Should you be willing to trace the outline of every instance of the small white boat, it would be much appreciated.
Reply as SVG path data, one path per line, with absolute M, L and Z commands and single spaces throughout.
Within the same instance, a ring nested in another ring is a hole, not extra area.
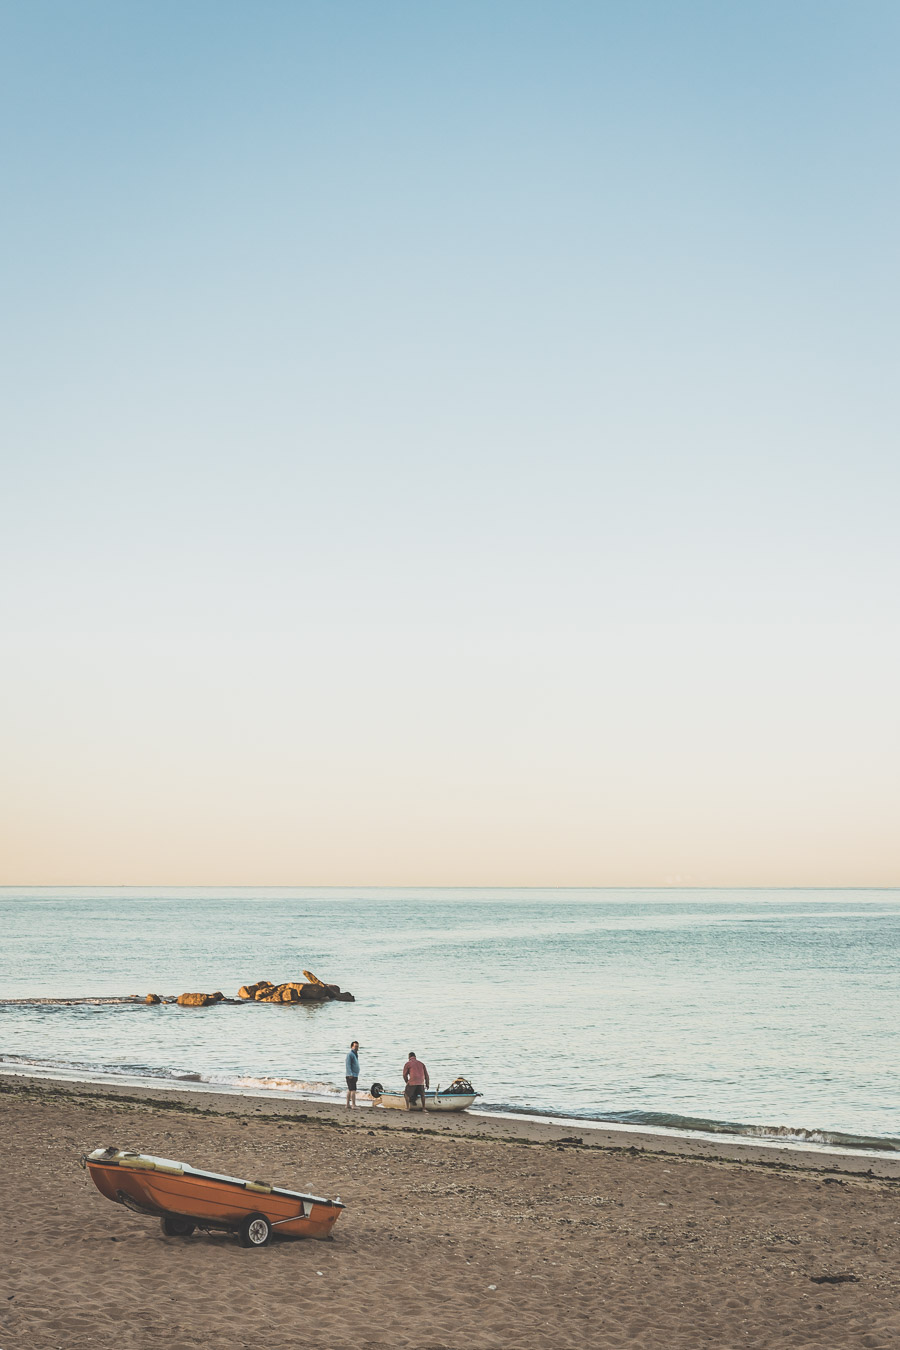
M 426 1111 L 459 1112 L 472 1106 L 481 1093 L 474 1091 L 468 1080 L 458 1079 L 446 1089 L 442 1091 L 439 1083 L 435 1090 L 425 1090 L 425 1107 Z M 372 1083 L 370 1091 L 374 1104 L 389 1109 L 407 1110 L 407 1103 L 404 1091 L 397 1092 L 384 1089 L 380 1083 Z M 417 1103 L 415 1110 L 420 1109 Z

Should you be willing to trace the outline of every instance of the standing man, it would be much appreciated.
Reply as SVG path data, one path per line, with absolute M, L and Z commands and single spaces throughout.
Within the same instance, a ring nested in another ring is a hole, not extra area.
M 403 1077 L 406 1083 L 405 1094 L 407 1111 L 412 1109 L 417 1098 L 421 1099 L 421 1110 L 425 1111 L 425 1088 L 431 1085 L 426 1065 L 422 1061 L 418 1060 L 414 1052 L 409 1052 L 408 1060 L 403 1069 Z
M 358 1053 L 360 1044 L 354 1040 L 351 1044 L 345 1063 L 345 1071 L 347 1088 L 346 1099 L 346 1105 L 348 1109 L 356 1108 L 356 1097 L 357 1085 L 360 1068 Z

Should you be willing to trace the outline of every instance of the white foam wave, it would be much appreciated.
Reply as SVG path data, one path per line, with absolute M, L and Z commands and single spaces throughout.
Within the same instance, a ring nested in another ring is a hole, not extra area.
M 339 1091 L 334 1084 L 319 1081 L 299 1080 L 288 1077 L 256 1076 L 219 1077 L 208 1077 L 206 1081 L 226 1084 L 249 1089 L 258 1089 L 308 1093 L 333 1096 L 339 1095 Z

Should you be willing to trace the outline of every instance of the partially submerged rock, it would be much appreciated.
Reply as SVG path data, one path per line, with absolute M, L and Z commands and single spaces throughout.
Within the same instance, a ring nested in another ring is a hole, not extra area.
M 212 994 L 204 993 L 184 993 L 178 996 L 176 1000 L 178 1005 L 186 1007 L 206 1007 L 224 1001 L 224 996 L 219 990 Z
M 342 1001 L 355 1001 L 353 995 L 346 991 L 342 991 L 339 985 L 332 983 L 325 983 L 318 979 L 313 973 L 304 969 L 303 973 L 309 983 L 313 988 L 325 991 L 325 995 L 330 999 Z
M 270 981 L 266 980 L 262 980 L 254 984 L 241 987 L 238 997 L 243 1000 L 252 1000 L 258 998 L 261 994 L 267 990 L 272 990 L 274 987 Z
M 256 1001 L 279 1003 L 294 1003 L 304 1001 L 323 1001 L 327 996 L 324 989 L 301 982 L 286 982 L 277 986 L 269 986 L 256 993 L 255 997 Z
M 276 985 L 267 979 L 241 987 L 237 1001 L 253 1001 L 282 1004 L 295 1004 L 303 1002 L 344 1001 L 355 1001 L 352 994 L 341 990 L 339 985 L 323 982 L 304 970 L 306 981 L 289 981 Z M 187 992 L 180 995 L 174 1001 L 184 1007 L 208 1007 L 222 1002 L 232 1003 L 237 1000 L 227 999 L 220 990 L 213 993 Z M 144 1000 L 148 1005 L 173 1001 L 169 998 L 164 999 L 155 994 L 148 994 Z
M 355 1001 L 352 995 L 347 992 L 341 991 L 340 986 L 323 982 L 309 972 L 303 971 L 306 981 L 290 981 L 275 985 L 266 979 L 242 987 L 239 992 L 239 998 L 246 1001 L 254 1001 L 284 1004 L 291 1004 L 301 1002 L 318 1002 L 330 1000 L 347 1001 Z

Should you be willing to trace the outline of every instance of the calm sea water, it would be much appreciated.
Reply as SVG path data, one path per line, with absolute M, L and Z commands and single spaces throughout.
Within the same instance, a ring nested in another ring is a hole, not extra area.
M 351 1038 L 361 1041 L 362 1081 L 396 1085 L 409 1048 L 427 1061 L 434 1085 L 464 1073 L 484 1094 L 484 1108 L 709 1129 L 721 1125 L 837 1142 L 838 1135 L 900 1146 L 900 1067 L 898 1063 L 900 895 L 897 891 L 336 890 L 288 889 L 4 889 L 0 891 L 0 1067 L 160 1080 L 193 1076 L 202 1083 L 323 1095 L 343 1088 L 343 1056 Z M 134 1005 L 17 1004 L 8 1000 L 221 990 L 231 997 L 247 981 L 300 979 L 303 968 L 354 992 L 357 1002 L 295 1007 L 246 1005 L 200 1010 Z

